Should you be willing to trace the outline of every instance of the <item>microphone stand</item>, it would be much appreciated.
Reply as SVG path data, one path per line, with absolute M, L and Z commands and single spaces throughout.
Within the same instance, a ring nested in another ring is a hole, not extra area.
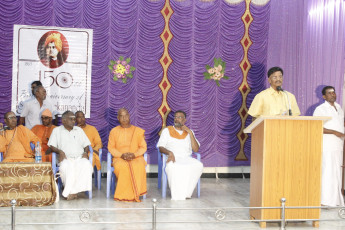
M 280 91 L 284 92 L 287 98 L 288 102 L 288 103 L 289 109 L 288 107 L 289 116 L 292 116 L 291 104 L 289 98 L 289 97 L 286 91 L 285 91 L 279 86 L 278 85 L 277 90 Z
M 289 107 L 289 116 L 292 116 L 291 104 L 287 93 L 285 92 L 287 91 L 283 91 L 285 94 L 287 98 Z

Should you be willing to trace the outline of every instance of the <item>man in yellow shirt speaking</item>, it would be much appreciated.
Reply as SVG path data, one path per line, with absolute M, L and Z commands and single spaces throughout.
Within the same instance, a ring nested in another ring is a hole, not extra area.
M 294 95 L 282 89 L 283 77 L 283 70 L 279 67 L 271 67 L 268 72 L 268 80 L 270 84 L 270 88 L 263 91 L 256 95 L 249 109 L 248 113 L 254 118 L 264 115 L 268 116 L 281 115 L 287 115 L 296 116 L 300 115 L 300 111 L 298 106 Z

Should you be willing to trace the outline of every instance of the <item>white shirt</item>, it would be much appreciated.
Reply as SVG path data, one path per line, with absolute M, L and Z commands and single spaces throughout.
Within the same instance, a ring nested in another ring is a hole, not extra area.
M 53 114 L 53 107 L 49 101 L 45 100 L 43 102 L 42 107 L 40 107 L 40 103 L 38 101 L 34 96 L 33 98 L 25 102 L 23 106 L 23 109 L 20 115 L 21 117 L 25 117 L 25 126 L 29 129 L 30 129 L 36 125 L 41 124 L 41 114 L 45 109 L 49 109 Z
M 158 147 L 163 147 L 174 153 L 175 158 L 181 158 L 190 156 L 192 153 L 192 148 L 190 136 L 189 134 L 183 139 L 179 139 L 171 137 L 168 128 L 165 128 L 162 132 L 159 140 L 157 144 Z M 184 132 L 176 129 L 175 129 L 180 135 Z M 197 142 L 200 145 L 199 141 L 195 138 Z M 192 132 L 194 136 L 195 137 L 193 130 Z
M 48 144 L 48 146 L 53 146 L 63 151 L 66 155 L 67 159 L 71 158 L 78 159 L 76 158 L 81 158 L 84 152 L 84 148 L 89 145 L 91 145 L 91 144 L 85 133 L 80 127 L 74 126 L 72 130 L 68 131 L 64 126 L 59 126 L 54 129 L 50 137 Z
M 335 102 L 334 104 L 336 108 L 336 110 L 329 102 L 325 101 L 324 103 L 318 106 L 315 110 L 313 114 L 313 116 L 321 116 L 332 117 L 332 119 L 327 121 L 325 121 L 323 126 L 324 128 L 337 131 L 341 133 L 344 133 L 344 113 L 340 106 L 340 105 Z M 337 135 L 331 134 L 323 134 L 323 151 L 341 150 L 343 147 L 343 139 L 336 136 Z

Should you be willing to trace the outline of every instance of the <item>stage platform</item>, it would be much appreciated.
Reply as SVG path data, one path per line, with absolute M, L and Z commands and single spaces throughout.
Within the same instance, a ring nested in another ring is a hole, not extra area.
M 147 198 L 140 203 L 135 203 L 117 202 L 112 199 L 106 199 L 106 179 L 102 177 L 102 188 L 99 192 L 94 186 L 93 193 L 93 199 L 89 200 L 85 194 L 81 194 L 78 200 L 68 201 L 62 199 L 53 205 L 39 208 L 18 207 L 16 210 L 16 230 L 37 230 L 44 229 L 61 230 L 79 229 L 86 230 L 90 229 L 94 230 L 127 229 L 152 229 L 152 199 L 157 198 L 157 222 L 156 229 L 172 230 L 179 229 L 197 230 L 204 229 L 261 229 L 258 223 L 254 222 L 249 222 L 249 213 L 248 209 L 235 209 L 229 210 L 225 209 L 225 215 L 224 220 L 242 220 L 246 222 L 223 222 L 215 218 L 217 209 L 221 207 L 225 208 L 234 207 L 249 207 L 249 179 L 231 178 L 222 178 L 218 180 L 214 178 L 202 178 L 201 183 L 201 197 L 197 198 L 195 193 L 192 198 L 185 201 L 170 201 L 170 192 L 165 200 L 161 198 L 161 190 L 157 190 L 157 178 L 148 178 L 148 191 Z M 345 229 L 345 219 L 338 218 L 338 209 L 321 210 L 321 219 L 333 219 L 338 221 L 320 221 L 320 225 L 319 229 L 326 230 L 336 230 Z M 286 229 L 313 229 L 311 221 L 294 223 L 288 222 Z M 11 223 L 11 215 L 10 208 L 0 208 L 0 224 Z M 21 225 L 24 223 L 62 223 L 59 225 Z M 280 229 L 279 223 L 267 223 L 267 229 Z M 10 225 L 0 225 L 0 229 L 11 229 Z M 122 224 L 110 224 L 105 222 L 122 222 Z M 173 208 L 170 210 L 161 210 L 158 208 Z M 58 211 L 49 211 L 52 209 L 65 209 Z M 181 222 L 179 223 L 161 223 L 163 222 Z M 114 208 L 119 208 L 122 210 L 110 210 Z M 184 223 L 186 222 L 199 222 L 197 223 Z M 80 219 L 88 222 L 83 223 Z M 213 208 L 208 210 L 202 208 Z M 35 211 L 30 209 L 40 210 L 42 211 Z M 139 208 L 133 211 L 132 208 Z M 193 210 L 185 210 L 189 208 Z

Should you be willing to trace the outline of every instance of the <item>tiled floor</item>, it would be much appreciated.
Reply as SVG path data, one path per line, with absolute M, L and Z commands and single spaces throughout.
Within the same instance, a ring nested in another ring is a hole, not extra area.
M 258 223 L 253 222 L 249 222 L 249 215 L 247 209 L 233 209 L 232 211 L 226 210 L 226 215 L 225 220 L 247 220 L 244 222 L 216 222 L 215 213 L 217 207 L 249 207 L 249 179 L 222 179 L 218 180 L 210 178 L 202 178 L 201 185 L 201 196 L 199 199 L 195 197 L 185 201 L 171 201 L 169 197 L 165 199 L 161 199 L 160 190 L 157 189 L 157 178 L 148 178 L 148 192 L 147 199 L 140 203 L 134 203 L 116 202 L 111 199 L 106 199 L 105 178 L 102 178 L 102 189 L 99 191 L 94 188 L 92 200 L 87 199 L 85 195 L 81 194 L 79 199 L 71 201 L 60 200 L 60 202 L 48 207 L 39 208 L 41 211 L 33 211 L 29 208 L 21 207 L 16 210 L 16 229 L 20 230 L 45 229 L 61 229 L 65 230 L 74 229 L 92 230 L 119 229 L 152 229 L 152 199 L 157 197 L 157 229 L 227 229 L 260 229 Z M 345 229 L 345 219 L 340 219 L 338 215 L 338 209 L 328 209 L 321 212 L 321 219 L 334 219 L 338 221 L 321 221 L 319 229 L 335 230 Z M 11 229 L 10 225 L 1 225 L 5 223 L 9 224 L 11 220 L 10 212 L 10 208 L 0 208 L 0 225 L 0 229 Z M 307 221 L 308 222 L 288 223 L 285 229 L 313 229 L 311 222 Z M 267 223 L 267 229 L 280 229 L 279 223 Z M 41 223 L 45 222 L 50 223 L 61 223 L 58 225 L 45 224 L 43 225 L 23 225 L 23 223 L 33 223 L 31 222 Z M 90 220 L 86 223 L 80 222 L 80 217 L 90 215 Z M 162 210 L 158 208 L 174 208 L 177 210 Z M 105 209 L 119 208 L 122 210 L 105 210 Z M 81 209 L 86 211 L 74 211 L 69 209 Z M 119 224 L 111 224 L 106 222 L 122 222 Z M 62 211 L 50 211 L 55 209 L 65 209 Z M 134 210 L 131 208 L 142 208 L 139 210 Z M 188 210 L 188 208 L 197 208 L 193 210 Z M 201 208 L 213 208 L 208 210 Z

